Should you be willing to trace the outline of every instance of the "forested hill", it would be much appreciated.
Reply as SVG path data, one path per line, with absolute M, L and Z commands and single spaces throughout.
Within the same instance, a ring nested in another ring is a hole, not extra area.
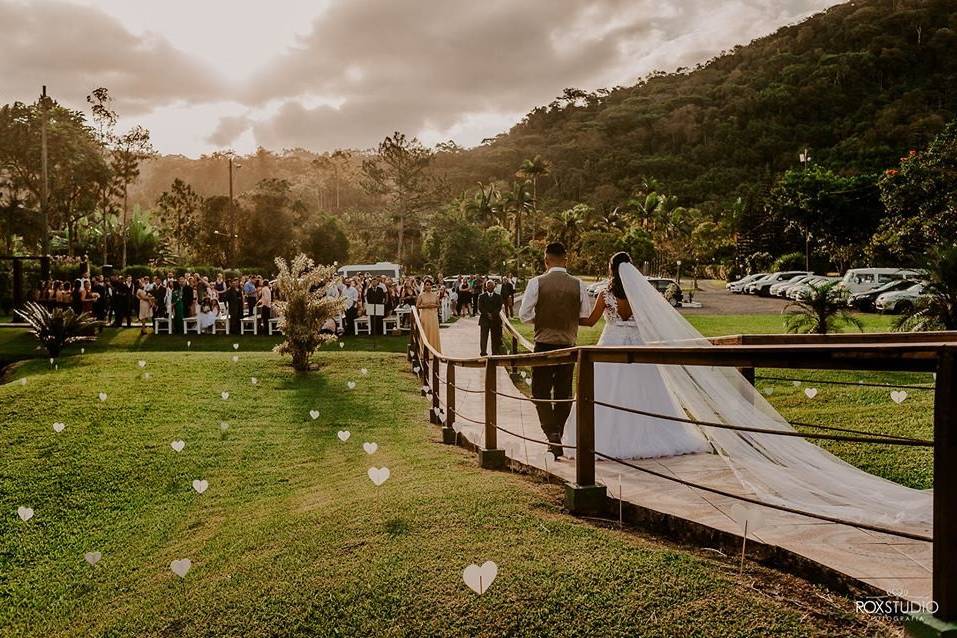
M 552 164 L 551 174 L 538 184 L 541 203 L 560 208 L 582 200 L 607 211 L 651 178 L 689 204 L 726 203 L 739 195 L 757 208 L 770 186 L 782 172 L 799 164 L 799 151 L 807 146 L 814 161 L 841 173 L 877 172 L 894 165 L 909 148 L 922 148 L 957 114 L 957 0 L 868 0 L 846 3 L 729 52 L 691 70 L 656 74 L 635 86 L 590 94 L 568 90 L 561 99 L 532 111 L 522 122 L 487 144 L 467 152 L 456 175 L 463 183 L 510 177 L 522 160 L 540 154 Z

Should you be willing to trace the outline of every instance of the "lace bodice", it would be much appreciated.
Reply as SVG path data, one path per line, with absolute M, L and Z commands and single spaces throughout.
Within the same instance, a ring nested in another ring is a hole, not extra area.
M 620 323 L 633 321 L 633 317 L 624 320 L 619 313 L 618 306 L 618 300 L 611 290 L 610 286 L 605 288 L 602 292 L 605 302 L 604 317 L 607 323 Z

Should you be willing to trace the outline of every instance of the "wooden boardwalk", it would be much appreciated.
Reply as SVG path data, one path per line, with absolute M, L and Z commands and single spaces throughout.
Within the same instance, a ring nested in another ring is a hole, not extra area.
M 761 507 L 763 523 L 748 533 L 749 540 L 764 544 L 786 560 L 824 568 L 821 573 L 838 573 L 851 580 L 909 600 L 926 601 L 931 599 L 931 543 L 906 539 L 827 522 Z M 711 494 L 608 461 L 596 463 L 596 481 L 606 486 L 608 495 L 638 507 L 646 520 L 656 520 L 658 529 L 671 529 L 680 537 L 682 528 L 703 526 L 710 530 L 741 536 L 741 527 L 731 513 L 741 507 L 757 507 L 727 497 Z M 637 461 L 636 465 L 731 492 L 750 495 L 717 454 L 695 454 Z M 473 392 L 458 390 L 456 394 L 456 431 L 476 446 L 483 447 L 484 427 L 476 422 L 484 421 L 483 369 L 459 367 L 456 371 L 456 386 Z M 513 461 L 538 469 L 566 482 L 574 482 L 574 460 L 548 461 L 544 445 L 526 441 L 499 430 L 497 443 Z M 544 439 L 533 403 L 499 395 L 497 412 L 499 427 L 536 439 Z M 441 330 L 443 354 L 458 357 L 475 357 L 479 355 L 477 322 L 473 319 L 462 319 Z M 500 393 L 522 395 L 504 368 L 499 367 L 497 384 Z M 446 400 L 443 382 L 441 396 L 443 406 Z

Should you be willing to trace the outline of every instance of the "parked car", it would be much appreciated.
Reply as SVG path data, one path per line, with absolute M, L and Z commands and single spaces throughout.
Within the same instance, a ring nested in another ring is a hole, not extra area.
M 925 286 L 921 283 L 917 283 L 905 289 L 882 293 L 876 299 L 874 303 L 875 308 L 878 312 L 887 313 L 900 313 L 907 312 L 913 309 L 916 302 L 922 293 Z
M 731 292 L 735 294 L 741 294 L 745 292 L 745 287 L 749 284 L 757 280 L 767 276 L 768 273 L 756 273 L 745 277 L 736 281 L 730 282 L 726 284 L 726 288 Z
M 920 276 L 919 272 L 911 269 L 891 268 L 855 268 L 847 271 L 841 281 L 840 285 L 853 295 L 859 293 L 871 291 L 891 282 L 909 278 L 914 279 Z
M 801 294 L 809 290 L 812 285 L 819 285 L 828 282 L 840 282 L 840 277 L 814 276 L 801 283 L 790 287 L 787 291 L 785 296 L 789 299 L 797 301 Z
M 749 294 L 755 294 L 761 296 L 769 296 L 770 287 L 774 284 L 789 280 L 797 276 L 811 275 L 812 273 L 808 271 L 779 271 L 770 274 L 747 285 L 746 290 Z
M 872 312 L 876 310 L 875 305 L 876 300 L 881 294 L 904 290 L 913 286 L 915 282 L 911 280 L 903 279 L 885 283 L 884 285 L 870 291 L 853 294 L 848 297 L 848 306 L 856 310 L 864 312 Z
M 785 297 L 788 289 L 793 286 L 800 284 L 813 279 L 818 276 L 812 275 L 798 275 L 785 281 L 774 284 L 770 287 L 769 292 L 770 296 Z
M 671 300 L 673 306 L 680 306 L 683 299 L 683 293 L 675 280 L 666 278 L 647 277 L 648 282 L 658 290 L 661 294 L 665 295 L 671 286 L 675 286 L 677 290 L 676 300 Z M 597 297 L 600 291 L 607 287 L 609 282 L 606 278 L 587 287 L 587 293 L 592 297 Z

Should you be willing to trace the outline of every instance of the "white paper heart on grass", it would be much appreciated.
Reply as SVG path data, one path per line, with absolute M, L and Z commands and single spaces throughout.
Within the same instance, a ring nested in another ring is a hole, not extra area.
M 220 429 L 224 432 L 228 430 L 229 428 L 229 424 L 225 422 L 220 422 L 219 425 Z
M 419 374 L 421 370 L 422 369 L 418 366 L 414 366 L 413 368 L 413 372 L 417 374 Z
M 17 508 L 17 513 L 20 519 L 25 522 L 31 519 L 34 515 L 34 510 L 29 507 L 21 506 Z
M 85 354 L 85 348 L 81 348 L 80 352 L 82 353 L 80 354 Z
M 178 453 L 182 451 L 185 446 L 185 442 L 182 440 L 175 440 L 171 442 L 171 447 L 174 451 Z
M 253 385 L 257 385 L 258 383 L 258 378 L 256 377 L 251 377 L 251 384 Z
M 361 368 L 360 370 L 360 374 L 364 376 L 367 376 L 369 372 L 367 368 Z
M 804 392 L 804 394 L 808 397 L 806 398 L 812 399 L 816 397 L 819 391 L 815 388 L 806 388 Z
M 61 433 L 65 428 L 65 424 L 61 422 L 56 422 L 58 423 L 54 423 L 52 427 L 55 433 Z
M 379 468 L 371 467 L 367 473 L 371 481 L 377 486 L 381 486 L 390 476 L 390 470 L 386 467 Z
M 239 343 L 233 343 L 232 346 L 234 350 L 238 350 L 239 347 Z
M 202 494 L 208 489 L 208 481 L 204 479 L 205 480 L 197 480 L 192 480 L 192 487 L 197 493 Z
M 187 348 L 190 348 L 191 346 L 191 341 L 188 340 L 187 343 Z
M 457 422 L 453 422 L 452 427 L 453 431 L 457 433 L 461 432 L 462 428 L 462 424 L 456 421 Z
M 774 393 L 774 388 L 772 387 L 768 387 L 764 388 L 763 392 L 766 396 L 770 396 Z
M 906 391 L 900 390 L 902 391 L 891 391 L 890 395 L 892 400 L 897 404 L 901 404 L 908 396 Z
M 144 360 L 139 360 L 137 363 L 138 367 L 143 368 L 145 368 L 146 364 L 146 361 Z
M 356 382 L 352 381 L 348 381 L 346 385 L 347 385 L 348 389 L 351 390 L 355 389 L 356 386 Z
M 192 565 L 190 559 L 185 558 L 183 559 L 173 560 L 170 564 L 170 568 L 172 572 L 181 578 L 185 578 Z
M 341 441 L 345 442 L 349 439 L 351 435 L 351 431 L 338 431 L 337 436 Z
M 369 455 L 374 454 L 378 448 L 378 444 L 374 442 L 364 442 L 363 447 L 364 451 Z
M 84 557 L 85 561 L 92 566 L 97 564 L 102 558 L 102 553 L 98 551 L 94 551 L 92 552 L 85 552 Z
M 526 378 L 527 374 L 524 370 L 522 371 L 520 371 L 520 375 L 522 378 Z
M 228 400 L 229 396 L 230 396 L 229 392 L 225 391 L 223 391 L 222 393 L 221 391 L 221 396 L 222 400 Z
M 22 378 L 21 380 L 20 378 L 20 385 L 24 386 L 27 384 L 27 380 L 26 378 Z
M 532 381 L 531 377 L 527 377 L 525 380 L 526 384 L 530 386 L 531 384 L 532 386 Z
M 99 392 L 98 394 L 98 398 L 101 402 L 105 402 L 107 400 L 108 396 L 105 392 Z
M 151 378 L 151 373 L 147 372 L 146 371 L 143 375 L 143 379 L 146 380 L 152 379 Z
M 765 513 L 762 509 L 755 507 L 747 507 L 737 503 L 731 506 L 730 511 L 731 516 L 738 524 L 742 534 L 744 533 L 745 523 L 747 523 L 747 530 L 749 535 L 754 533 L 762 527 L 766 523 Z
M 313 420 L 315 420 L 320 416 L 320 412 L 317 410 L 310 410 L 309 415 Z
M 344 348 L 345 343 L 340 341 L 339 343 L 339 347 L 342 348 Z
M 239 358 L 238 355 L 233 355 L 231 358 L 233 362 L 238 362 Z
M 792 383 L 794 387 L 798 387 L 800 386 L 802 382 L 799 380 L 793 380 Z
M 497 576 L 498 568 L 495 562 L 487 561 L 480 566 L 471 563 L 463 572 L 463 579 L 466 585 L 478 594 L 484 594 Z
M 55 361 L 55 359 L 51 357 L 49 360 L 49 362 L 51 366 L 54 365 Z

